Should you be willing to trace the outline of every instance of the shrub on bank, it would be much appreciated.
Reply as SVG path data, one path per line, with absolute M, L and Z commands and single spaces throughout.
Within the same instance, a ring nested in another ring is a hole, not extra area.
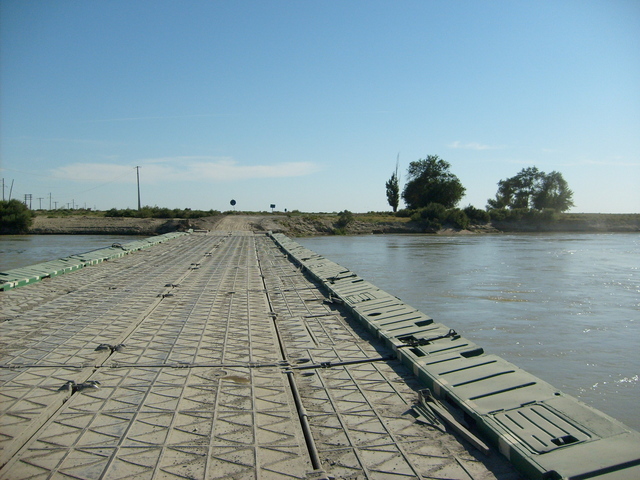
M 335 224 L 340 228 L 344 229 L 356 220 L 355 219 L 353 213 L 348 210 L 343 210 L 345 211 L 340 212 L 338 216 L 338 220 Z
M 422 218 L 443 223 L 447 220 L 448 213 L 447 208 L 443 205 L 439 203 L 430 203 L 425 207 L 420 210 Z
M 447 209 L 443 205 L 436 203 L 431 203 L 424 207 L 414 210 L 411 216 L 412 221 L 420 222 L 425 221 L 437 222 L 441 223 L 445 221 L 447 216 Z
M 467 216 L 471 222 L 481 224 L 485 224 L 489 222 L 491 218 L 489 212 L 477 208 L 471 205 L 469 205 L 462 210 Z
M 491 221 L 521 221 L 529 212 L 529 210 L 525 208 L 516 208 L 514 209 L 500 208 L 498 209 L 493 209 L 489 210 L 490 217 Z
M 541 211 L 524 208 L 511 209 L 501 208 L 499 209 L 493 209 L 488 212 L 490 216 L 491 221 L 496 222 L 514 222 L 537 223 L 550 223 L 557 222 L 562 215 L 557 210 L 550 208 L 546 208 Z
M 405 218 L 410 218 L 414 212 L 414 210 L 408 209 L 404 208 L 406 209 L 401 209 L 396 212 L 395 215 L 396 217 Z
M 434 203 L 430 203 L 425 207 L 411 211 L 410 217 L 412 221 L 420 224 L 425 231 L 436 231 L 440 229 L 446 224 L 456 228 L 465 229 L 469 227 L 470 223 L 470 219 L 464 211 L 457 208 L 446 209 L 442 204 Z
M 465 212 L 459 209 L 455 208 L 447 211 L 446 219 L 446 223 L 450 224 L 458 228 L 462 229 L 466 229 L 469 227 L 470 223 L 469 219 Z
M 129 209 L 117 209 L 113 208 L 105 212 L 105 216 L 110 217 L 148 218 L 160 218 L 165 219 L 174 218 L 189 219 L 200 218 L 209 216 L 220 215 L 220 212 L 212 209 L 208 211 L 185 209 L 170 209 L 165 207 L 161 208 L 156 206 L 152 207 L 148 206 L 144 206 L 139 210 Z
M 33 222 L 33 212 L 23 203 L 18 200 L 14 199 L 12 200 L 4 201 L 0 201 L 0 233 L 5 234 L 13 234 L 26 233 Z
M 333 234 L 338 235 L 347 235 L 347 227 L 355 221 L 355 217 L 354 217 L 353 213 L 348 210 L 343 210 L 345 211 L 339 212 L 337 221 L 335 222 L 335 226 L 336 226 L 333 230 Z

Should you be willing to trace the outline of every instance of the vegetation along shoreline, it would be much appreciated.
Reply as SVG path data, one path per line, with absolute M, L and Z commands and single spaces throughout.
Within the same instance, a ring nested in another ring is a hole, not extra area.
M 2 234 L 65 235 L 87 234 L 96 235 L 154 235 L 191 229 L 215 230 L 225 217 L 243 217 L 253 230 L 278 232 L 293 237 L 328 235 L 397 234 L 440 234 L 533 233 L 537 232 L 576 233 L 627 233 L 640 232 L 640 214 L 606 214 L 562 213 L 551 216 L 535 215 L 523 215 L 516 218 L 476 220 L 461 225 L 444 217 L 440 223 L 432 218 L 424 219 L 419 215 L 398 216 L 385 212 L 353 213 L 346 211 L 335 213 L 308 213 L 228 212 L 203 215 L 190 218 L 186 216 L 166 218 L 142 217 L 118 217 L 108 216 L 103 212 L 76 211 L 72 212 L 35 212 L 27 229 L 15 230 L 2 225 Z

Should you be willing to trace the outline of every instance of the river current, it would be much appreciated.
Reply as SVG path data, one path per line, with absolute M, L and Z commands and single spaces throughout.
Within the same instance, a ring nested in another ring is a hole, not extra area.
M 550 383 L 561 390 L 607 413 L 635 429 L 640 428 L 640 234 L 484 234 L 451 236 L 416 235 L 334 236 L 296 239 L 299 243 L 352 270 L 375 285 L 393 294 L 483 347 L 487 353 L 496 354 Z M 83 235 L 82 236 L 0 236 L 0 271 L 63 257 L 134 240 L 138 237 Z
M 496 354 L 550 383 L 557 388 L 601 410 L 640 431 L 640 234 L 500 234 L 444 236 L 422 235 L 386 235 L 317 237 L 297 239 L 302 245 L 350 269 L 380 288 L 396 296 L 483 347 L 487 353 Z

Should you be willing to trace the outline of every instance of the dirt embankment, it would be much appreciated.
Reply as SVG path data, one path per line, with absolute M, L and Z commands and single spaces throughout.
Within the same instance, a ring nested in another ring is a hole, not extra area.
M 59 217 L 50 218 L 45 216 L 36 216 L 28 233 L 33 234 L 88 234 L 95 235 L 105 234 L 128 235 L 153 235 L 191 228 L 187 226 L 187 221 L 179 219 L 130 218 L 118 217 L 77 216 Z
M 239 230 L 270 231 L 276 233 L 282 233 L 291 237 L 330 235 L 339 233 L 351 235 L 405 233 L 425 233 L 423 226 L 414 222 L 367 222 L 356 220 L 343 229 L 338 228 L 336 217 L 324 217 L 320 215 L 298 216 L 276 215 L 232 215 L 224 217 L 213 225 L 206 225 L 207 219 L 199 219 L 193 221 L 194 228 L 201 228 L 211 230 Z M 484 226 L 476 226 L 468 230 L 462 230 L 450 228 L 445 228 L 437 232 L 428 233 L 453 234 L 469 234 L 481 232 L 490 232 L 494 233 L 499 232 L 488 224 Z
M 279 215 L 234 215 L 206 217 L 194 219 L 170 219 L 80 216 L 56 217 L 36 216 L 29 234 L 88 234 L 153 235 L 176 231 L 182 231 L 190 229 L 227 231 L 244 230 L 280 232 L 292 237 L 301 236 L 326 235 L 335 234 L 335 219 Z M 400 222 L 370 223 L 355 221 L 343 232 L 351 234 L 386 233 L 419 233 L 422 231 L 414 225 Z
M 336 233 L 353 234 L 416 233 L 461 234 L 514 232 L 640 232 L 640 215 L 575 214 L 561 221 L 541 223 L 523 221 L 515 222 L 505 222 L 473 226 L 466 230 L 444 228 L 437 232 L 425 230 L 421 223 L 401 221 L 371 222 L 356 220 L 343 229 L 338 229 L 336 216 L 310 215 L 223 215 L 193 219 L 169 219 L 78 216 L 51 218 L 44 216 L 36 216 L 30 234 L 86 234 L 151 235 L 191 229 L 229 231 L 244 230 L 280 232 L 292 237 L 305 236 L 330 235 Z
M 282 225 L 271 216 L 230 215 L 226 216 L 222 215 L 192 219 L 170 219 L 86 216 L 49 217 L 45 216 L 36 216 L 28 234 L 89 234 L 146 235 L 150 236 L 175 231 L 185 231 L 190 229 L 231 231 L 236 230 L 264 230 L 285 231 Z
M 313 216 L 295 216 L 277 215 L 255 216 L 232 215 L 223 218 L 223 220 L 213 228 L 219 230 L 241 230 L 270 231 L 276 233 L 282 233 L 292 237 L 327 235 L 334 235 L 337 229 L 336 218 L 325 218 Z M 359 221 L 355 221 L 341 232 L 348 234 L 395 233 L 422 233 L 421 229 L 412 224 L 400 222 L 370 223 Z
M 555 220 L 549 221 L 540 221 L 535 219 L 529 220 L 525 219 L 518 221 L 494 221 L 493 224 L 498 230 L 505 232 L 536 233 L 534 232 L 561 233 L 627 233 L 640 232 L 640 214 L 566 214 Z

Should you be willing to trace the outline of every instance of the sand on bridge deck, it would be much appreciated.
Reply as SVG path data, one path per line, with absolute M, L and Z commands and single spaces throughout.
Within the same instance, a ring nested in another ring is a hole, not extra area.
M 289 260 L 268 236 L 251 232 L 251 217 L 229 216 L 222 219 L 211 232 L 186 235 L 144 250 L 30 285 L 1 293 L 0 322 L 1 353 L 0 478 L 15 480 L 25 478 L 247 479 L 274 478 L 392 479 L 397 478 L 518 479 L 516 471 L 498 454 L 487 458 L 450 434 L 418 421 L 412 409 L 420 386 L 410 371 L 395 360 L 380 360 L 391 353 L 339 308 Z

